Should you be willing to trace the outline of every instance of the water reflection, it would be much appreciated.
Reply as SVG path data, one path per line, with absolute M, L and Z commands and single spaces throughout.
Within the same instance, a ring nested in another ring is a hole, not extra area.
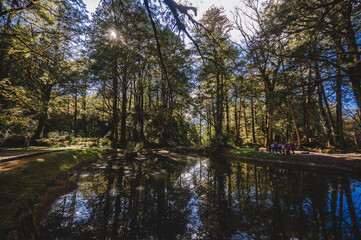
M 360 239 L 361 195 L 361 186 L 359 181 L 322 174 L 257 166 L 236 162 L 229 162 L 223 159 L 209 159 L 180 155 L 160 156 L 149 156 L 130 162 L 118 157 L 94 164 L 91 168 L 73 177 L 78 183 L 78 189 L 56 201 L 48 217 L 41 223 L 41 239 Z

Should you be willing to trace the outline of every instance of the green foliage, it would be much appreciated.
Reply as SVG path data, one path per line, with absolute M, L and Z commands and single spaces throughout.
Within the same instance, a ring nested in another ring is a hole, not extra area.
M 271 154 L 263 152 L 257 151 L 256 151 L 252 148 L 240 148 L 233 152 L 232 153 L 234 154 L 242 157 L 257 158 L 261 159 L 278 160 L 287 160 L 292 158 L 292 156 L 288 156 L 276 154 Z
M 73 135 L 74 134 L 64 131 L 65 132 L 52 131 L 54 132 L 50 132 L 47 134 L 48 138 L 61 138 L 65 140 L 71 140 L 71 139 Z
M 234 20 L 227 19 L 222 8 L 212 7 L 206 11 L 199 24 L 191 20 L 194 25 L 189 33 L 185 27 L 190 25 L 184 20 L 192 18 L 187 12 L 192 9 L 167 0 L 162 11 L 155 2 L 102 0 L 89 25 L 83 1 L 36 1 L 33 6 L 17 11 L 12 10 L 11 1 L 3 1 L 9 9 L 0 20 L 0 110 L 0 139 L 13 135 L 31 135 L 36 138 L 47 136 L 54 139 L 67 138 L 56 143 L 45 139 L 42 144 L 78 144 L 86 146 L 93 142 L 99 145 L 126 146 L 127 141 L 142 142 L 146 145 L 168 145 L 172 146 L 201 144 L 216 149 L 220 146 L 229 144 L 233 146 L 263 144 L 268 140 L 308 142 L 312 138 L 334 145 L 343 134 L 347 145 L 360 145 L 360 111 L 355 106 L 361 104 L 361 89 L 357 87 L 360 55 L 358 50 L 360 27 L 360 4 L 350 1 L 334 1 L 325 5 L 310 0 L 308 5 L 301 1 L 283 1 L 260 5 L 255 1 L 243 1 L 245 8 L 236 10 Z M 194 47 L 189 47 L 183 36 L 176 29 L 192 37 Z M 236 29 L 242 37 L 231 41 L 230 29 Z M 341 87 L 336 89 L 336 80 L 341 82 Z M 342 129 L 336 129 L 344 123 Z M 78 137 L 84 140 L 73 140 Z

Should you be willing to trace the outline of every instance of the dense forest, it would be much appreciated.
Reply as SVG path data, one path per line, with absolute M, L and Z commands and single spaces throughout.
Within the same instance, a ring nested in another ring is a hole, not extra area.
M 171 0 L 145 1 L 131 0 L 102 0 L 90 19 L 82 0 L 6 0 L 0 2 L 0 138 L 2 142 L 15 137 L 30 135 L 34 144 L 46 143 L 43 138 L 92 139 L 100 145 L 125 146 L 130 142 L 143 144 L 147 146 L 194 146 L 216 148 L 226 145 L 234 146 L 247 145 L 265 146 L 271 141 L 296 143 L 301 146 L 315 146 L 319 145 L 357 150 L 361 148 L 361 64 L 360 60 L 361 26 L 361 3 L 357 0 L 295 0 L 267 1 L 243 0 L 228 19 L 224 9 L 214 6 L 207 10 L 200 20 L 195 20 L 196 9 L 189 4 L 181 4 Z

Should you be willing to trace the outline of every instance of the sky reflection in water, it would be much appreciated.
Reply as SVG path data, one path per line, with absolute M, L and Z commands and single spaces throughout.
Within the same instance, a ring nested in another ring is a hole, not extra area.
M 118 157 L 100 161 L 74 176 L 74 180 L 78 182 L 78 189 L 62 197 L 55 202 L 49 215 L 41 224 L 41 239 L 360 239 L 361 198 L 360 181 L 334 176 L 330 174 L 281 169 L 228 161 L 224 159 L 208 159 L 195 156 L 185 156 L 171 154 L 167 156 L 151 156 L 131 162 Z

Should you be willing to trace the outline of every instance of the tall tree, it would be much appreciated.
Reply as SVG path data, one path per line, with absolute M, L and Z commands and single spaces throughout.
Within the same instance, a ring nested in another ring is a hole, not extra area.
M 214 116 L 215 138 L 221 138 L 223 134 L 224 110 L 226 102 L 225 101 L 227 97 L 227 82 L 232 74 L 231 69 L 232 57 L 233 59 L 236 52 L 229 40 L 230 23 L 224 13 L 224 9 L 213 7 L 206 11 L 203 17 L 200 21 L 203 27 L 198 26 L 194 31 L 196 36 L 195 39 L 203 55 L 201 60 L 203 64 L 201 68 L 203 72 L 200 76 L 201 84 L 210 87 L 208 94 L 210 94 L 213 102 L 214 100 Z

